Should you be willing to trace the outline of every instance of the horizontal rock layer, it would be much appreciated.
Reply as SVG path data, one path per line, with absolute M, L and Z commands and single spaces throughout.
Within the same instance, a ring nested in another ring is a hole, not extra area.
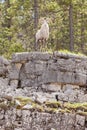
M 55 82 L 59 84 L 70 84 L 82 86 L 87 85 L 87 59 L 86 57 L 82 57 L 74 55 L 64 54 L 56 52 L 52 53 L 54 54 L 47 53 L 43 53 L 37 52 L 30 53 L 26 52 L 28 53 L 17 53 L 13 55 L 12 60 L 12 67 L 10 72 L 9 79 L 11 81 L 16 80 L 21 83 L 17 84 L 17 85 L 21 85 L 18 87 L 31 87 L 36 85 L 37 86 L 41 86 L 42 84 L 55 83 Z

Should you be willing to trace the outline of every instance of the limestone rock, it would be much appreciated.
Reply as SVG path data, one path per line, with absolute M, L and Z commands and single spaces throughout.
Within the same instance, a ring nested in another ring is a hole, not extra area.
M 76 115 L 76 122 L 75 123 L 83 127 L 85 124 L 85 117 L 78 115 Z
M 86 89 L 87 83 L 87 57 L 82 57 L 71 54 L 65 54 L 57 52 L 52 53 L 54 54 L 42 52 L 22 52 L 24 53 L 19 53 L 13 54 L 11 63 L 3 57 L 0 57 L 0 129 L 3 130 L 86 130 L 87 128 L 87 123 L 86 118 L 87 114 L 86 109 L 87 111 L 87 103 L 86 105 L 87 99 L 87 87 Z M 24 96 L 25 97 L 31 98 L 32 102 L 25 102 L 25 98 L 24 100 L 19 100 L 17 99 L 18 95 L 20 97 Z M 46 104 L 48 103 L 49 105 Z M 35 107 L 34 109 L 32 108 Z
M 8 67 L 10 63 L 9 61 L 2 56 L 0 56 L 0 78 L 1 76 L 4 77 L 2 76 L 6 77 L 9 71 Z

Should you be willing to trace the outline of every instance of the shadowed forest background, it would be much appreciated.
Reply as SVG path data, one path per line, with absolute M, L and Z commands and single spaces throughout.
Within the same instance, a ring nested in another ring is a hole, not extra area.
M 49 24 L 50 30 L 50 36 L 48 41 L 47 42 L 47 51 L 51 50 L 52 51 L 66 50 L 75 52 L 79 52 L 87 55 L 87 0 L 0 0 L 0 55 L 5 55 L 3 56 L 9 57 L 14 52 L 33 51 L 35 50 L 35 36 L 36 32 L 40 27 L 39 19 L 43 17 L 51 19 L 50 20 Z

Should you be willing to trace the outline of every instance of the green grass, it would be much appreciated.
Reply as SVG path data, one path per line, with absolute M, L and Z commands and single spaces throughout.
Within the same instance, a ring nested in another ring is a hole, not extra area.
M 70 110 L 70 109 L 77 110 L 83 110 L 87 111 L 87 103 L 72 103 L 74 104 L 70 103 L 65 103 L 64 106 L 66 108 Z
M 32 99 L 28 97 L 18 96 L 20 97 L 15 97 L 14 100 L 10 101 L 6 104 L 3 102 L 0 104 L 0 108 L 5 110 L 6 109 L 7 111 L 8 107 L 16 107 L 16 109 L 27 110 L 33 111 L 36 110 L 39 112 L 55 113 L 75 113 L 80 115 L 87 116 L 87 102 L 81 103 L 74 103 L 66 102 L 66 103 L 54 101 L 55 102 L 51 101 L 47 101 L 41 104 L 40 104 L 37 102 L 32 100 Z M 23 107 L 27 105 L 28 105 L 32 106 L 29 108 Z
M 79 52 L 77 53 L 78 52 L 73 52 L 66 50 L 59 50 L 58 52 L 66 54 L 70 54 L 80 56 L 86 56 L 86 55 Z
M 61 103 L 56 101 L 57 102 L 45 102 L 45 104 L 47 107 L 56 108 L 61 107 Z
M 78 52 L 76 52 L 72 51 L 72 52 L 68 50 L 64 49 L 61 49 L 57 51 L 53 51 L 53 49 L 49 48 L 51 49 L 45 49 L 48 51 L 45 51 L 51 54 L 54 52 L 57 52 L 67 54 L 79 56 L 85 56 L 86 58 L 86 55 L 82 53 Z
M 75 113 L 80 115 L 84 116 L 87 116 L 87 112 L 81 111 Z
M 21 106 L 19 108 L 19 106 L 16 108 L 20 109 L 24 108 L 22 107 L 28 104 L 31 104 L 32 105 L 32 109 L 36 110 L 40 112 L 44 112 L 53 113 L 51 112 L 56 113 L 60 112 L 63 113 L 72 113 L 73 112 L 84 115 L 87 115 L 87 102 L 81 103 L 72 103 L 66 102 L 68 103 L 63 103 L 55 101 L 55 102 L 48 101 L 43 104 L 38 104 L 37 102 L 31 101 L 33 100 L 28 97 L 16 97 L 15 100 L 18 100 L 20 102 Z

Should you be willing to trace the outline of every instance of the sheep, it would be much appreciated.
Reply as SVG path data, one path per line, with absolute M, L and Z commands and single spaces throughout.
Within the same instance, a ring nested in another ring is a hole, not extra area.
M 39 44 L 41 41 L 43 46 L 44 46 L 49 37 L 49 26 L 47 22 L 48 21 L 44 19 L 43 24 L 42 24 L 40 29 L 36 32 L 36 44 Z M 40 48 L 39 47 L 39 49 L 40 49 Z

